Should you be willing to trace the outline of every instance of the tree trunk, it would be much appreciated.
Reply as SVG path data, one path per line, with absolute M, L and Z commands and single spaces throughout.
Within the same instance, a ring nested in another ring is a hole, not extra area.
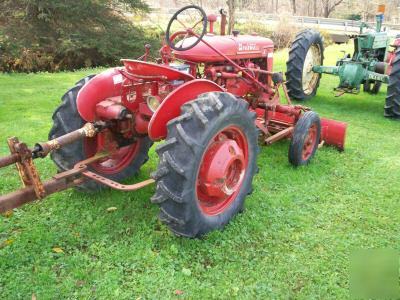
M 336 7 L 337 6 L 343 2 L 345 0 L 338 0 L 332 3 L 331 2 L 330 0 L 324 0 L 326 1 L 322 1 L 323 7 L 323 14 L 325 18 L 328 18 L 332 12 L 333 12 Z
M 314 8 L 313 15 L 315 17 L 317 17 L 317 0 L 314 0 L 314 5 L 313 10 Z
M 296 15 L 296 0 L 291 0 L 292 8 L 293 15 Z
M 234 29 L 235 18 L 236 0 L 227 0 L 228 10 L 228 34 L 231 34 Z

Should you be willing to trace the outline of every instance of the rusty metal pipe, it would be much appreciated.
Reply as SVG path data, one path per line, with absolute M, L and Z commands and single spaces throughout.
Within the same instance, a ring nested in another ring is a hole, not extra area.
M 222 8 L 220 11 L 221 17 L 220 34 L 222 36 L 224 36 L 226 33 L 227 15 L 227 14 Z
M 72 143 L 76 141 L 85 137 L 94 137 L 97 133 L 96 129 L 92 123 L 86 123 L 83 127 L 79 129 L 61 136 L 50 141 L 39 143 L 36 144 L 34 150 L 36 157 L 44 158 L 52 151 L 59 149 L 64 146 Z
M 29 186 L 5 195 L 0 196 L 0 213 L 3 213 L 27 203 L 38 199 L 33 186 Z M 69 181 L 66 179 L 60 180 L 58 179 L 51 179 L 43 183 L 44 188 L 46 192 L 46 196 L 57 192 L 62 191 L 75 186 L 83 182 L 80 180 Z
M 289 136 L 293 133 L 294 127 L 291 126 L 271 136 L 266 139 L 265 138 L 265 142 L 268 146 L 269 145 L 275 142 L 285 138 Z
M 20 160 L 20 158 L 18 154 L 13 154 L 3 157 L 0 158 L 0 168 L 1 168 L 14 164 Z

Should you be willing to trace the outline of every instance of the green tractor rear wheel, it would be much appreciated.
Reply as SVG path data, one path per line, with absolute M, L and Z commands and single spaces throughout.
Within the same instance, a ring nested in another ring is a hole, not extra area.
M 292 44 L 289 51 L 289 58 L 287 62 L 287 70 L 286 74 L 288 91 L 291 98 L 301 101 L 307 100 L 315 96 L 321 78 L 321 74 L 313 72 L 312 68 L 314 66 L 323 64 L 323 53 L 324 49 L 322 36 L 318 31 L 311 29 L 306 29 L 298 34 Z

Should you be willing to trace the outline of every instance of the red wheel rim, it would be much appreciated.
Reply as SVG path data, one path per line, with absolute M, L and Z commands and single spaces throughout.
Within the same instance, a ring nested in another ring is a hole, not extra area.
M 234 200 L 238 194 L 246 174 L 248 163 L 248 141 L 241 129 L 235 126 L 229 126 L 219 132 L 212 138 L 205 151 L 201 162 L 196 181 L 196 187 L 197 199 L 202 212 L 208 215 L 216 215 L 225 211 Z
M 313 153 L 314 148 L 317 141 L 317 132 L 318 132 L 316 123 L 315 125 L 314 123 L 309 129 L 306 137 L 304 141 L 302 155 L 302 159 L 304 160 L 308 160 Z
M 113 175 L 120 172 L 130 165 L 132 161 L 135 157 L 140 147 L 140 139 L 137 142 L 131 145 L 123 147 L 119 149 L 110 156 L 106 158 L 99 160 L 94 163 L 90 165 L 93 170 L 101 174 Z M 84 138 L 84 150 L 86 157 L 94 156 L 98 152 L 107 149 L 106 139 L 106 135 L 103 131 L 94 138 Z

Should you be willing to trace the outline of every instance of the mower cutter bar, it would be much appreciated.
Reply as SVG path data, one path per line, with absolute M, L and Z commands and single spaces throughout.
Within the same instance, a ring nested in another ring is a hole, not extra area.
M 8 139 L 8 143 L 11 154 L 0 158 L 0 168 L 15 164 L 24 187 L 18 190 L 5 195 L 0 195 L 0 214 L 29 202 L 44 198 L 51 194 L 71 188 L 81 184 L 87 180 L 93 180 L 117 190 L 128 191 L 133 191 L 154 183 L 154 179 L 150 179 L 131 185 L 124 185 L 111 180 L 88 170 L 88 166 L 92 163 L 109 156 L 114 152 L 100 152 L 89 158 L 79 162 L 71 169 L 57 174 L 47 181 L 42 182 L 33 160 L 36 158 L 44 158 L 51 152 L 85 137 L 94 137 L 100 129 L 104 127 L 104 124 L 97 124 L 87 123 L 82 128 L 47 142 L 36 144 L 33 150 L 29 149 L 26 144 L 21 142 L 15 137 Z

